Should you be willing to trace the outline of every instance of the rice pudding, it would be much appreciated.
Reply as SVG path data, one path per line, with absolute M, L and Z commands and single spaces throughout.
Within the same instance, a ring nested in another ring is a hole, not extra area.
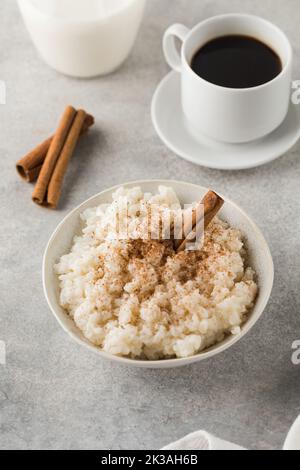
M 227 335 L 238 335 L 254 304 L 258 289 L 253 269 L 247 265 L 247 254 L 240 231 L 216 216 L 205 232 L 202 249 L 179 252 L 175 251 L 172 239 L 159 238 L 150 239 L 146 222 L 149 206 L 157 219 L 173 221 L 183 209 L 174 191 L 168 187 L 159 187 L 157 194 L 143 193 L 140 188 L 127 189 L 119 188 L 113 196 L 112 202 L 85 211 L 81 216 L 83 224 L 82 234 L 75 237 L 70 252 L 62 256 L 55 268 L 60 284 L 60 304 L 89 341 L 110 354 L 150 360 L 189 357 L 223 340 Z M 116 228 L 116 218 L 119 226 L 127 226 L 129 236 L 125 239 Z M 127 211 L 121 212 L 117 209 L 126 202 Z

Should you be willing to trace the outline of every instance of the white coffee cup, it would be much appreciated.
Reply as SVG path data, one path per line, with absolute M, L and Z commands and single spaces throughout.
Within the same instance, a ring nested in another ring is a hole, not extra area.
M 231 143 L 240 143 L 252 141 L 263 137 L 275 130 L 284 120 L 288 112 L 291 89 L 292 59 L 292 50 L 289 40 L 281 30 L 270 22 L 256 16 L 240 14 L 229 14 L 213 17 L 200 23 L 191 30 L 180 24 L 174 24 L 165 32 L 163 43 L 164 54 L 169 65 L 175 70 L 181 73 L 181 89 L 183 110 L 189 127 L 194 134 L 202 133 L 216 140 Z M 278 55 L 282 62 L 282 72 L 272 80 L 262 85 L 251 88 L 239 89 L 222 87 L 211 83 L 203 79 L 193 71 L 190 64 L 194 54 L 204 45 L 212 39 L 223 36 L 240 34 L 250 36 L 255 38 L 270 46 Z M 182 40 L 181 55 L 176 47 L 175 38 Z
M 114 0 L 113 5 L 107 0 L 102 4 L 107 7 L 101 12 L 101 1 L 99 0 L 99 12 L 97 9 L 98 1 L 76 0 L 76 4 L 70 0 L 42 0 L 18 0 L 19 7 L 28 30 L 35 46 L 46 63 L 63 74 L 81 78 L 87 78 L 110 73 L 117 69 L 127 58 L 134 44 L 142 20 L 146 0 Z M 80 12 L 84 13 L 80 17 Z

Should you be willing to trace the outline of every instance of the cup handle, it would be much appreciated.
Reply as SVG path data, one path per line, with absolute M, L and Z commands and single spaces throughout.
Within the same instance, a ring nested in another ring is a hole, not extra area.
M 166 60 L 170 67 L 179 72 L 181 71 L 182 64 L 181 57 L 176 47 L 175 38 L 179 38 L 183 43 L 190 30 L 185 26 L 181 24 L 174 24 L 167 29 L 164 35 L 163 40 L 163 49 Z

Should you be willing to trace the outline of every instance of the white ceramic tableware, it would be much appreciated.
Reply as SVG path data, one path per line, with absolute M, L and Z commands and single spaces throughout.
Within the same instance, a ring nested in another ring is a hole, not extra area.
M 300 450 L 300 416 L 299 416 L 293 425 L 288 434 L 284 445 L 283 450 Z
M 145 0 L 18 0 L 19 7 L 28 30 L 33 41 L 40 54 L 47 64 L 64 74 L 76 77 L 85 78 L 107 74 L 118 68 L 128 56 L 134 44 L 141 22 L 145 4 Z
M 59 304 L 59 285 L 57 276 L 54 272 L 54 266 L 62 255 L 68 252 L 71 247 L 74 236 L 81 233 L 80 214 L 89 207 L 94 207 L 100 204 L 110 202 L 112 194 L 118 187 L 114 187 L 106 190 L 90 198 L 71 212 L 59 225 L 51 237 L 45 251 L 43 263 L 43 279 L 44 291 L 49 307 L 63 329 L 77 342 L 99 355 L 99 358 L 106 358 L 118 363 L 126 365 L 147 368 L 168 368 L 191 364 L 214 356 L 226 350 L 246 335 L 258 320 L 265 309 L 271 293 L 273 283 L 274 269 L 271 254 L 265 239 L 258 228 L 246 213 L 235 204 L 226 198 L 220 215 L 234 226 L 241 229 L 245 237 L 249 254 L 249 263 L 256 270 L 258 277 L 259 293 L 253 309 L 247 321 L 242 327 L 241 335 L 227 337 L 224 341 L 192 357 L 157 361 L 135 360 L 111 355 L 98 348 L 89 342 L 75 325 L 73 321 Z M 183 205 L 200 200 L 207 191 L 206 188 L 188 183 L 164 180 L 147 180 L 127 183 L 122 186 L 129 187 L 140 186 L 144 192 L 156 192 L 159 185 L 171 186 L 176 192 Z
M 152 121 L 157 133 L 166 146 L 177 155 L 195 164 L 210 168 L 225 170 L 243 170 L 256 167 L 270 162 L 283 155 L 296 144 L 300 137 L 300 106 L 291 102 L 288 113 L 283 123 L 275 130 L 263 138 L 246 143 L 238 144 L 233 144 L 216 141 L 199 132 L 193 132 L 187 123 L 182 110 L 180 94 L 181 79 L 179 73 L 172 71 L 159 84 L 153 96 L 152 103 Z
M 233 143 L 249 142 L 265 136 L 275 130 L 285 119 L 288 109 L 290 96 L 292 65 L 292 49 L 289 41 L 283 32 L 273 24 L 261 18 L 255 16 L 242 14 L 229 14 L 213 17 L 200 23 L 191 30 L 180 24 L 173 25 L 166 31 L 163 41 L 163 47 L 166 59 L 169 65 L 181 74 L 181 97 L 183 111 L 190 126 L 195 133 L 200 132 L 218 141 Z M 193 71 L 190 64 L 194 55 L 201 47 L 214 38 L 234 34 L 252 36 L 268 45 L 279 55 L 283 67 L 281 73 L 271 81 L 257 87 L 241 89 L 227 88 L 213 84 L 203 79 Z M 175 38 L 182 40 L 181 54 L 178 53 L 175 42 Z

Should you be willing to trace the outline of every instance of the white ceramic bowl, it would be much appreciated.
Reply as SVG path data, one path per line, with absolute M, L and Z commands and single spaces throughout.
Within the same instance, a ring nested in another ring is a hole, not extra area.
M 89 207 L 94 207 L 100 204 L 111 202 L 111 197 L 117 186 L 100 193 L 92 197 L 76 208 L 61 222 L 52 235 L 45 251 L 43 263 L 43 282 L 45 295 L 50 308 L 61 326 L 74 340 L 104 358 L 126 365 L 148 368 L 167 368 L 181 366 L 194 363 L 214 356 L 226 350 L 242 338 L 251 329 L 261 316 L 267 304 L 272 290 L 274 275 L 274 267 L 270 251 L 266 242 L 260 231 L 251 219 L 235 204 L 224 197 L 225 203 L 221 211 L 221 216 L 231 224 L 243 231 L 249 255 L 249 264 L 254 268 L 258 275 L 259 293 L 253 309 L 247 321 L 242 327 L 241 335 L 227 337 L 224 341 L 192 357 L 154 361 L 136 360 L 115 356 L 102 351 L 87 340 L 76 326 L 73 321 L 59 304 L 59 288 L 58 279 L 53 269 L 54 264 L 58 262 L 59 258 L 71 248 L 74 235 L 81 234 L 80 214 Z M 176 192 L 183 205 L 200 200 L 207 191 L 207 188 L 183 182 L 162 180 L 128 182 L 122 186 L 129 187 L 140 186 L 144 192 L 155 192 L 159 185 L 171 186 Z
M 35 46 L 46 63 L 61 73 L 75 77 L 84 78 L 107 74 L 117 69 L 127 58 L 134 44 L 142 19 L 145 4 L 145 0 L 129 0 L 125 1 L 108 15 L 104 17 L 100 15 L 90 16 L 87 11 L 86 16 L 79 19 L 75 17 L 56 16 L 49 7 L 42 9 L 39 0 L 18 0 L 19 7 L 25 23 Z M 89 5 L 87 1 L 85 5 L 87 10 Z M 70 0 L 65 5 L 71 4 Z

